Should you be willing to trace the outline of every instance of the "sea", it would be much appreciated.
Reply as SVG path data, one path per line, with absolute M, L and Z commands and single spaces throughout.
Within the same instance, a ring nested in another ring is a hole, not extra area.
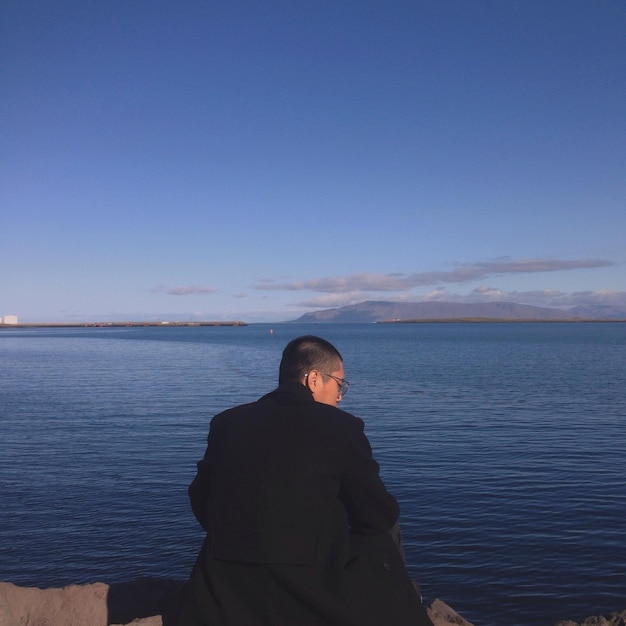
M 340 407 L 362 418 L 384 481 L 400 503 L 404 547 L 411 576 L 420 582 L 426 604 L 439 597 L 476 626 L 538 626 L 626 609 L 626 323 L 417 323 L 413 324 L 252 324 L 240 327 L 203 327 L 2 328 L 0 335 L 0 579 L 20 585 L 46 587 L 101 581 L 111 584 L 146 577 L 187 578 L 203 538 L 187 501 L 187 489 L 204 450 L 210 418 L 227 407 L 254 400 L 275 387 L 281 351 L 289 340 L 303 334 L 316 334 L 333 342 L 342 353 L 350 389 Z

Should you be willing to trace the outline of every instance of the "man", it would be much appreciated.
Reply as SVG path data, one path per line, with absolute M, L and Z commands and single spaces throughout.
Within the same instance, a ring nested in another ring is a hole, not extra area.
M 404 567 L 403 560 L 390 534 L 399 517 L 398 503 L 383 485 L 360 419 L 336 408 L 348 388 L 341 355 L 331 343 L 311 335 L 292 340 L 284 350 L 280 366 L 278 388 L 255 402 L 227 410 L 212 419 L 206 452 L 189 490 L 192 510 L 207 534 L 192 574 L 182 593 L 178 626 L 418 626 L 431 624 Z

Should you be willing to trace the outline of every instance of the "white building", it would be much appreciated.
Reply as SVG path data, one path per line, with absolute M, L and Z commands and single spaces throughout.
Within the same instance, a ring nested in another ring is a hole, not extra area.
M 0 318 L 0 323 L 8 325 L 17 325 L 18 323 L 18 316 L 16 315 L 4 315 L 6 316 Z

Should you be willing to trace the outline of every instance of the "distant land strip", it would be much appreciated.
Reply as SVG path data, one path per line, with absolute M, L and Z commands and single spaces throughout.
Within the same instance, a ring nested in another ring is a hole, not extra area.
M 247 326 L 247 323 L 240 321 L 155 321 L 131 322 L 91 322 L 69 323 L 29 323 L 7 324 L 0 324 L 0 328 L 62 328 L 127 327 L 176 327 L 199 326 Z
M 376 322 L 394 323 L 444 322 L 545 321 L 565 321 L 626 320 L 626 306 L 593 305 L 566 310 L 520 304 L 512 302 L 460 303 L 440 301 L 414 302 L 366 301 L 357 304 L 307 313 L 292 322 L 300 323 Z
M 555 319 L 539 318 L 529 318 L 527 319 L 521 318 L 428 318 L 419 318 L 403 320 L 399 319 L 381 320 L 374 322 L 379 324 L 428 323 L 605 323 L 626 322 L 626 319 L 576 318 Z

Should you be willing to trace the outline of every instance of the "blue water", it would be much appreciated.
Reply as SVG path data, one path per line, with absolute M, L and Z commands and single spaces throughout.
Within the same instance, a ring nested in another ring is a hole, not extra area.
M 102 580 L 111 584 L 144 576 L 187 577 L 203 536 L 189 509 L 185 491 L 203 452 L 210 416 L 232 405 L 253 400 L 275 386 L 280 352 L 289 339 L 310 331 L 334 341 L 344 356 L 346 377 L 353 383 L 341 407 L 364 418 L 367 432 L 388 487 L 401 502 L 403 535 L 411 574 L 420 581 L 427 603 L 439 596 L 476 625 L 538 625 L 626 609 L 626 324 L 443 324 L 399 325 L 291 325 L 231 327 L 56 329 L 0 330 L 0 580 L 43 587 Z

